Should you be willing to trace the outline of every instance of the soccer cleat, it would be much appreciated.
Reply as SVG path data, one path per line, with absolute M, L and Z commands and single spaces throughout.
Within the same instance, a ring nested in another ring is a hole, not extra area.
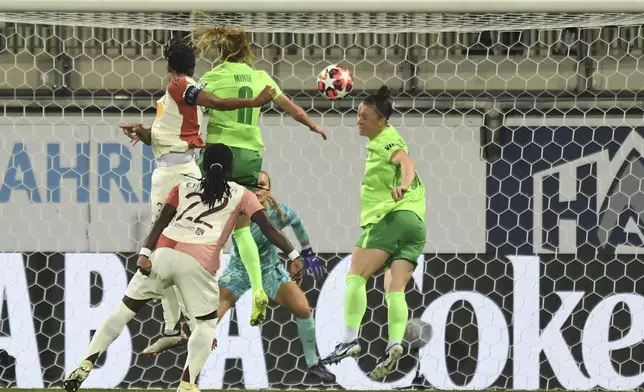
M 396 343 L 389 347 L 385 353 L 378 362 L 376 366 L 370 374 L 369 377 L 373 380 L 380 380 L 384 378 L 392 372 L 397 362 L 401 357 L 403 353 L 403 348 L 400 343 Z
M 200 392 L 199 388 L 194 384 L 185 381 L 181 381 L 179 387 L 177 388 L 177 392 Z
M 336 378 L 334 374 L 333 374 L 322 364 L 318 361 L 319 362 L 315 364 L 308 369 L 308 374 L 313 376 L 319 379 L 324 382 L 335 382 Z
M 320 361 L 323 365 L 330 364 L 334 364 L 348 357 L 356 357 L 360 354 L 361 350 L 358 339 L 356 339 L 351 342 L 347 343 L 340 343 L 336 345 L 334 351 L 326 357 Z
M 175 335 L 169 336 L 165 335 L 160 338 L 155 342 L 144 349 L 142 353 L 147 355 L 156 356 L 163 352 L 182 345 L 187 344 L 188 338 L 184 331 L 181 331 L 179 335 Z
M 68 392 L 75 392 L 79 389 L 81 385 L 87 378 L 93 367 L 93 364 L 87 360 L 83 360 L 79 365 L 69 376 L 63 383 L 64 389 Z
M 258 290 L 253 293 L 253 307 L 251 315 L 250 322 L 251 326 L 257 326 L 263 323 L 266 317 L 266 313 L 268 302 L 268 298 L 264 290 Z

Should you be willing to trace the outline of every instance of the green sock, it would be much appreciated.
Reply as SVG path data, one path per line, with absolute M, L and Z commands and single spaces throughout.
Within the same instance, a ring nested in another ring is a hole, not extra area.
M 344 311 L 345 329 L 343 338 L 343 342 L 347 343 L 355 340 L 358 336 L 358 332 L 367 307 L 366 280 L 359 275 L 351 274 L 346 277 L 347 286 L 345 296 L 345 307 Z
M 317 361 L 316 341 L 315 332 L 315 325 L 313 316 L 311 315 L 308 319 L 302 319 L 296 318 L 296 322 L 297 324 L 299 337 L 302 344 L 307 367 L 312 367 Z
M 250 227 L 245 227 L 235 230 L 233 233 L 242 262 L 249 277 L 251 288 L 254 291 L 263 289 L 260 262 L 258 249 L 251 232 Z
M 406 301 L 405 292 L 390 292 L 385 297 L 388 309 L 388 320 L 389 342 L 388 347 L 396 343 L 401 344 L 406 328 L 408 317 L 408 307 Z

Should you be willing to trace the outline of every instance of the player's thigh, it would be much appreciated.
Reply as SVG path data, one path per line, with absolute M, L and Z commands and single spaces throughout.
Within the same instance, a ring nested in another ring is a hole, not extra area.
M 135 300 L 164 299 L 166 290 L 172 285 L 171 269 L 170 260 L 164 257 L 164 248 L 156 250 L 151 256 L 152 270 L 148 276 L 143 275 L 140 271 L 137 271 L 130 281 L 126 289 L 125 296 Z
M 426 243 L 426 228 L 425 224 L 414 212 L 408 211 L 396 211 L 390 214 L 391 218 L 389 223 L 391 230 L 397 233 L 397 247 L 392 253 L 387 265 L 388 268 L 394 260 L 406 260 L 415 267 L 419 258 L 422 254 Z
M 213 313 L 217 309 L 219 300 L 219 289 L 216 278 L 213 274 L 209 273 L 195 258 L 190 255 L 171 249 L 174 253 L 175 263 L 173 273 L 173 281 L 183 299 L 186 310 L 189 315 L 194 318 L 199 318 Z
M 397 239 L 396 234 L 391 232 L 388 224 L 387 215 L 384 219 L 377 223 L 365 227 L 362 234 L 356 243 L 352 257 L 352 261 L 350 269 L 350 274 L 357 274 L 366 279 L 370 278 L 373 274 L 386 264 L 390 257 L 397 249 Z
M 269 298 L 277 301 L 277 298 L 281 288 L 286 283 L 291 281 L 290 274 L 286 270 L 283 264 L 277 261 L 271 262 L 269 267 L 262 268 L 262 281 L 264 290 Z
M 219 287 L 227 290 L 232 294 L 236 301 L 238 299 L 247 291 L 251 289 L 249 278 L 245 269 L 241 261 L 233 262 L 231 260 L 221 274 L 218 280 Z
M 310 317 L 312 312 L 310 308 L 310 305 L 304 293 L 298 285 L 293 281 L 289 281 L 282 284 L 275 299 L 280 305 L 291 311 L 294 316 L 301 319 Z

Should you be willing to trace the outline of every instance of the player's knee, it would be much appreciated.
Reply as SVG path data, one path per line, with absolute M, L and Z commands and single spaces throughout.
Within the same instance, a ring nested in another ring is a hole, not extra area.
M 147 300 L 136 300 L 131 298 L 127 296 L 124 296 L 122 300 L 123 303 L 127 308 L 136 313 L 147 303 Z
M 294 296 L 294 300 L 292 301 L 291 308 L 293 315 L 297 318 L 303 319 L 308 318 L 312 315 L 312 311 L 309 303 L 305 295 L 300 291 L 300 295 Z
M 218 318 L 218 311 L 216 310 L 206 315 L 196 317 L 196 325 L 198 326 L 202 324 L 204 324 L 209 327 L 215 328 L 217 325 L 219 319 Z
M 304 302 L 306 303 L 301 303 L 292 308 L 292 312 L 295 317 L 301 319 L 306 319 L 312 316 L 312 311 L 308 303 L 308 301 Z

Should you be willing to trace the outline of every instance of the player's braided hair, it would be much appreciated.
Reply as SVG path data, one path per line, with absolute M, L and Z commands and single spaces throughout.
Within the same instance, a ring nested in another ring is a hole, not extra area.
M 164 58 L 167 60 L 168 64 L 175 72 L 192 76 L 194 72 L 196 64 L 196 56 L 194 44 L 189 40 L 184 40 L 173 37 L 165 45 L 163 51 Z
M 227 180 L 231 179 L 233 160 L 233 153 L 231 149 L 222 143 L 212 144 L 207 146 L 203 157 L 203 167 L 206 172 L 201 181 L 201 198 L 202 202 L 212 208 L 219 202 L 226 198 L 231 197 L 231 190 Z
M 245 63 L 252 66 L 255 61 L 255 57 L 251 47 L 247 34 L 243 28 L 230 26 L 226 27 L 203 28 L 195 32 L 193 38 L 195 46 L 201 55 L 214 54 L 215 60 L 224 62 L 225 61 L 240 63 Z
M 386 120 L 389 119 L 393 111 L 393 100 L 391 96 L 390 92 L 387 86 L 383 84 L 376 93 L 370 95 L 362 101 L 363 103 L 370 106 L 374 108 L 377 113 Z
M 272 194 L 272 189 L 270 175 L 269 177 L 268 173 L 263 170 L 262 169 L 260 173 L 264 174 L 268 180 L 268 184 L 267 188 L 265 188 L 268 192 L 267 200 L 272 207 L 272 208 L 276 210 L 280 219 L 283 223 L 286 223 L 286 218 L 285 214 L 281 208 L 279 204 L 275 199 Z

